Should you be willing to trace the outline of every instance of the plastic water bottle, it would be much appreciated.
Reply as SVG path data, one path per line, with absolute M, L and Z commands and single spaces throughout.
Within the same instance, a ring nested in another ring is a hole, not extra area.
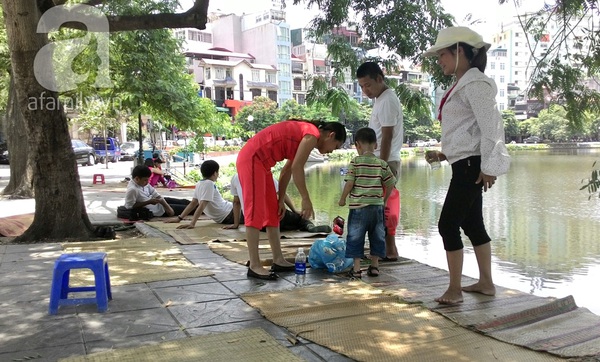
M 297 286 L 301 286 L 303 285 L 305 281 L 306 269 L 306 259 L 307 261 L 306 255 L 304 252 L 304 248 L 300 247 L 299 249 L 298 247 L 298 252 L 295 259 L 295 266 L 296 284 Z

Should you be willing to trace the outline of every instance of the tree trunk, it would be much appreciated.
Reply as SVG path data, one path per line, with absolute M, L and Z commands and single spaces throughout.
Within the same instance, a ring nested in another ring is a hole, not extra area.
M 75 157 L 70 142 L 66 117 L 58 102 L 58 94 L 40 86 L 34 74 L 34 59 L 42 47 L 48 43 L 47 34 L 35 32 L 41 15 L 36 0 L 3 0 L 5 22 L 18 103 L 24 117 L 28 136 L 28 145 L 32 162 L 32 174 L 36 205 L 34 221 L 29 229 L 21 236 L 16 239 L 17 242 L 24 242 L 73 239 L 88 239 L 92 236 L 91 227 L 85 208 Z M 52 64 L 47 64 L 45 71 L 52 72 Z
M 3 191 L 3 195 L 9 196 L 11 198 L 32 198 L 34 194 L 32 176 L 33 172 L 32 165 L 32 161 L 29 156 L 27 140 L 28 139 L 25 121 L 17 100 L 14 80 L 11 74 L 8 103 L 6 118 L 6 132 L 8 143 L 8 147 L 10 158 L 10 177 L 9 182 Z

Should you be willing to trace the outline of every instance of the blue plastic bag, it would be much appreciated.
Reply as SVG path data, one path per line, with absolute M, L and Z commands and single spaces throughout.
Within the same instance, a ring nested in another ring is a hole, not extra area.
M 346 242 L 334 234 L 329 234 L 326 239 L 319 239 L 315 241 L 311 247 L 308 260 L 310 264 L 311 268 L 327 268 L 330 273 L 338 273 L 350 267 L 353 263 L 353 258 L 345 258 Z

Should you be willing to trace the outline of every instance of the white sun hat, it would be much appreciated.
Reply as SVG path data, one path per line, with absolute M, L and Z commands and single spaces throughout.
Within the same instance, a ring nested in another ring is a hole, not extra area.
M 436 56 L 438 51 L 446 48 L 461 42 L 468 44 L 477 49 L 484 48 L 486 51 L 490 48 L 491 44 L 484 42 L 482 36 L 467 27 L 449 27 L 439 31 L 435 44 L 424 53 L 423 56 Z

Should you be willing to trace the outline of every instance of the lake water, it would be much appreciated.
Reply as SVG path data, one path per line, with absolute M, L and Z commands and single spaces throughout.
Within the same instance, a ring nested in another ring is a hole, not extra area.
M 600 304 L 597 297 L 597 284 L 600 279 L 600 200 L 597 196 L 588 201 L 587 191 L 580 191 L 581 180 L 589 176 L 594 161 L 600 161 L 600 150 L 526 151 L 512 154 L 512 166 L 508 174 L 500 177 L 492 189 L 484 194 L 484 217 L 486 226 L 492 240 L 494 281 L 498 285 L 545 297 L 562 297 L 573 294 L 578 305 L 600 315 Z M 437 230 L 437 222 L 451 176 L 451 168 L 446 162 L 439 170 L 432 170 L 420 155 L 403 159 L 398 186 L 401 192 L 401 218 L 396 242 L 401 256 L 447 270 L 445 252 Z M 346 163 L 320 163 L 307 169 L 307 184 L 319 223 L 329 223 L 337 214 L 347 218 L 347 209 L 337 205 L 343 183 L 340 169 Z M 465 258 L 463 274 L 478 278 L 477 266 L 470 242 L 465 236 Z M 298 192 L 292 187 L 290 193 L 299 205 Z

